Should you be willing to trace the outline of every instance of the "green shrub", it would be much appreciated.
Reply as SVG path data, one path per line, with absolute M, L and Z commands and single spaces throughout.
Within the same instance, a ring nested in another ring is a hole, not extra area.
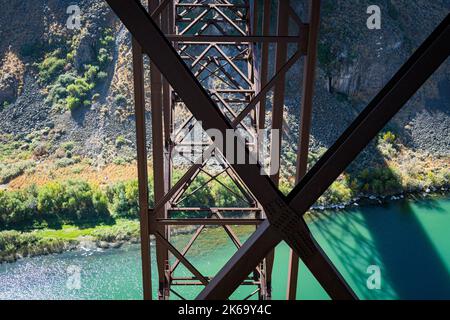
M 23 235 L 17 231 L 4 231 L 0 233 L 0 253 L 6 255 L 13 253 L 19 247 L 29 246 L 30 244 L 37 243 L 39 239 L 35 235 L 31 234 Z
M 398 174 L 389 168 L 377 167 L 379 168 L 366 169 L 360 172 L 358 176 L 359 186 L 359 191 L 365 192 L 369 192 L 379 194 L 389 194 L 399 192 L 402 188 Z
M 114 42 L 113 30 L 111 28 L 107 28 L 103 31 L 103 35 L 100 41 L 101 46 L 104 47 L 111 47 Z
M 5 184 L 12 180 L 13 179 L 21 175 L 28 169 L 34 166 L 35 165 L 33 161 L 21 161 L 23 162 L 7 163 L 0 163 L 0 184 Z
M 325 42 L 326 41 L 320 41 L 318 47 L 318 58 L 319 62 L 324 69 L 328 72 L 329 72 L 332 64 L 335 58 L 335 56 L 332 51 L 331 45 Z
M 63 52 L 58 51 L 48 54 L 44 60 L 39 65 L 40 76 L 43 82 L 48 84 L 53 83 L 50 87 L 49 94 L 46 101 L 59 109 L 65 108 L 71 111 L 83 107 L 89 107 L 91 104 L 93 89 L 101 82 L 105 81 L 108 76 L 106 69 L 113 58 L 113 48 L 114 38 L 112 29 L 105 29 L 98 43 L 98 52 L 97 59 L 91 63 L 84 66 L 84 72 L 81 77 L 76 70 L 62 74 L 53 82 L 58 74 L 62 72 L 68 61 L 73 61 L 76 50 L 73 41 L 69 46 L 72 50 L 69 52 L 65 51 L 65 60 L 58 57 Z
M 0 106 L 0 112 L 2 109 L 6 109 L 10 104 L 10 102 L 8 101 L 4 101 Z
M 58 159 L 55 163 L 55 167 L 58 168 L 63 168 L 68 167 L 75 164 L 80 162 L 80 159 L 76 157 L 72 158 L 66 158 Z
M 111 55 L 106 48 L 101 48 L 99 51 L 98 58 L 97 58 L 100 65 L 106 67 L 108 63 L 112 62 L 113 59 Z
M 126 106 L 127 102 L 127 98 L 123 95 L 121 94 L 117 94 L 119 95 L 116 95 L 114 100 L 116 104 L 117 105 L 122 107 Z
M 395 134 L 390 131 L 388 131 L 383 134 L 382 135 L 382 139 L 384 142 L 391 143 L 395 143 L 396 139 L 397 139 Z
M 99 43 L 100 43 L 100 47 L 98 53 L 97 60 L 99 64 L 102 68 L 103 69 L 107 67 L 109 63 L 113 61 L 113 47 L 114 41 L 113 30 L 109 28 L 108 28 L 103 31 L 102 36 Z
M 352 198 L 353 194 L 353 190 L 351 190 L 347 183 L 345 179 L 343 180 L 338 180 L 333 183 L 330 187 L 324 194 L 319 202 L 327 204 L 334 203 L 344 203 L 349 202 Z
M 78 98 L 85 98 L 86 96 L 92 88 L 92 85 L 88 83 L 85 79 L 81 78 L 77 78 L 73 84 L 68 85 L 67 90 L 68 94 L 71 96 Z
M 107 196 L 110 204 L 112 216 L 116 218 L 122 217 L 123 218 L 135 218 L 139 217 L 139 213 L 138 196 L 139 193 L 137 180 L 126 182 L 121 182 L 113 186 L 108 187 L 107 192 Z
M 90 65 L 86 65 L 85 68 L 86 71 L 85 72 L 84 77 L 87 81 L 94 82 L 97 80 L 97 76 L 99 71 L 99 67 L 98 66 Z
M 45 58 L 38 66 L 40 79 L 45 83 L 48 83 L 52 81 L 59 73 L 63 71 L 66 64 L 66 60 L 58 58 L 57 56 L 51 55 Z
M 4 261 L 14 261 L 18 255 L 25 257 L 53 253 L 61 253 L 66 246 L 66 242 L 62 240 L 53 238 L 40 238 L 34 232 L 24 233 L 16 231 L 4 231 L 0 233 L 0 263 Z
M 70 96 L 66 98 L 66 107 L 71 111 L 81 107 L 82 105 L 81 100 L 78 98 L 71 96 Z
M 123 136 L 121 135 L 117 137 L 115 143 L 116 146 L 119 147 L 126 144 L 126 138 Z
M 66 106 L 66 101 L 68 94 L 67 87 L 75 82 L 79 78 L 73 73 L 66 73 L 59 76 L 53 85 L 50 86 L 49 94 L 46 100 L 46 102 L 56 106 Z
M 69 152 L 73 151 L 75 146 L 75 143 L 72 141 L 66 141 L 68 142 L 64 142 L 61 146 L 62 147 L 64 151 Z
M 40 224 L 45 222 L 46 224 L 53 223 L 74 223 L 86 221 L 110 218 L 108 207 L 108 199 L 105 193 L 101 191 L 98 187 L 92 186 L 85 182 L 75 181 L 68 181 L 63 183 L 57 182 L 50 182 L 41 187 L 37 188 L 34 186 L 24 190 L 18 191 L 0 191 L 0 231 L 8 227 L 10 228 L 24 226 L 30 226 L 36 223 Z
M 214 206 L 221 207 L 234 207 L 245 206 L 246 202 L 245 198 L 240 191 L 236 184 L 227 176 L 223 178 L 219 176 L 218 180 L 223 184 L 217 183 L 213 183 L 206 188 L 207 190 L 199 193 L 202 194 L 207 193 L 206 195 L 207 197 L 209 192 L 210 192 L 214 202 Z
M 8 227 L 30 223 L 37 215 L 37 191 L 35 187 L 31 187 L 21 191 L 0 191 L 0 231 Z
M 124 165 L 128 162 L 122 157 L 117 157 L 113 159 L 113 164 L 118 165 Z
M 191 184 L 186 191 L 184 195 L 180 200 L 183 199 L 181 202 L 181 206 L 192 207 L 204 207 L 215 206 L 215 199 L 213 195 L 213 191 L 210 185 L 203 186 L 204 184 L 210 178 L 200 175 L 191 183 Z M 194 194 L 189 196 L 184 199 L 183 198 L 183 197 L 192 193 Z M 194 193 L 192 192 L 198 189 L 201 188 L 200 190 Z M 216 192 L 216 196 L 220 196 Z
M 66 105 L 69 110 L 73 110 L 82 106 L 90 106 L 89 97 L 90 91 L 92 90 L 94 85 L 88 82 L 82 78 L 77 78 L 75 82 L 67 86 L 66 90 L 68 94 L 66 101 Z
M 87 182 L 73 181 L 69 181 L 64 183 L 54 182 L 49 183 L 39 189 L 37 200 L 37 207 L 39 212 L 51 220 L 56 218 L 59 221 L 74 222 L 72 221 L 88 220 L 92 218 L 107 217 L 108 215 L 106 196 L 102 194 L 100 190 L 90 186 Z
M 140 228 L 139 223 L 136 221 L 128 223 L 114 226 L 110 228 L 104 229 L 99 229 L 94 231 L 93 234 L 94 238 L 99 241 L 111 242 L 120 241 L 128 241 L 134 238 L 138 238 L 140 234 Z

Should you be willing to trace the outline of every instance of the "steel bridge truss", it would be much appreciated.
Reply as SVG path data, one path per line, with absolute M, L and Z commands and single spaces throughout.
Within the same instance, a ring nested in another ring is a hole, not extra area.
M 158 299 L 169 299 L 170 294 L 183 298 L 176 290 L 176 286 L 205 286 L 197 299 L 227 299 L 240 285 L 251 285 L 257 289 L 247 298 L 257 295 L 261 299 L 270 299 L 274 248 L 283 240 L 292 248 L 289 266 L 288 299 L 295 299 L 299 256 L 332 299 L 357 299 L 356 295 L 315 241 L 302 217 L 313 204 L 363 149 L 446 59 L 450 52 L 450 17 L 446 18 L 441 24 L 310 171 L 306 172 L 311 120 L 317 41 L 320 17 L 320 0 L 310 0 L 308 24 L 303 22 L 290 6 L 290 0 L 277 0 L 275 36 L 271 26 L 271 18 L 274 14 L 271 0 L 247 1 L 233 1 L 223 0 L 197 1 L 149 0 L 147 9 L 137 0 L 106 0 L 133 36 L 133 57 L 141 232 L 142 263 L 144 299 L 152 299 L 150 252 L 150 234 L 155 236 L 159 285 Z M 271 129 L 283 130 L 283 110 L 286 72 L 305 55 L 302 95 L 301 122 L 297 162 L 297 185 L 287 197 L 278 190 L 279 170 L 269 177 L 261 174 L 261 164 L 229 164 L 224 156 L 227 149 L 245 150 L 246 160 L 252 157 L 252 150 L 262 148 L 256 132 L 266 128 L 266 106 L 272 105 Z M 186 257 L 203 230 L 209 226 L 221 227 L 237 248 L 237 252 L 216 275 L 204 275 Z M 155 206 L 149 210 L 145 109 L 144 53 L 150 57 L 154 194 Z M 238 206 L 228 208 L 182 205 L 212 182 L 217 183 L 241 200 Z M 213 129 L 225 136 L 227 130 L 239 128 L 252 139 L 238 139 L 238 146 L 212 146 L 212 140 L 203 135 L 194 139 L 190 138 L 198 120 L 204 130 Z M 181 251 L 170 242 L 171 229 L 179 226 L 195 226 L 194 236 Z M 176 153 L 190 168 L 173 184 L 174 151 L 189 147 L 188 151 Z M 231 227 L 239 225 L 254 225 L 255 233 L 243 244 Z M 274 76 L 270 79 L 269 60 L 270 43 L 276 47 Z M 181 264 L 191 273 L 192 277 L 177 277 L 175 271 Z M 201 175 L 205 178 L 197 188 L 190 188 L 194 180 Z M 223 182 L 224 176 L 237 187 L 231 188 Z M 193 150 L 199 150 L 205 158 L 198 160 Z M 270 102 L 266 95 L 273 90 L 273 98 Z M 296 51 L 289 56 L 292 45 Z

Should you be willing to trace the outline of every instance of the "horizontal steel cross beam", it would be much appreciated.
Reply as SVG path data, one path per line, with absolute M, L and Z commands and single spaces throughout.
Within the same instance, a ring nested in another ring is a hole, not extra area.
M 248 225 L 257 225 L 262 223 L 265 219 L 239 219 L 235 218 L 225 219 L 212 219 L 187 218 L 183 219 L 159 219 L 155 220 L 160 224 L 165 225 L 179 226 L 186 225 L 208 225 L 212 226 L 233 225 L 241 225 L 239 226 Z
M 305 35 L 306 34 L 304 30 L 302 30 L 301 36 L 286 36 L 282 37 L 274 36 L 218 36 L 204 35 L 198 36 L 176 35 L 166 35 L 166 37 L 169 41 L 180 42 L 203 43 L 207 44 L 214 43 L 222 44 L 249 43 L 297 43 L 302 42 L 306 40 Z

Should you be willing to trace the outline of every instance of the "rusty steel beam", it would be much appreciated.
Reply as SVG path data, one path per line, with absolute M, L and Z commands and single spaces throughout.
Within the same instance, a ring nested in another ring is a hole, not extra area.
M 318 38 L 320 26 L 320 12 L 321 0 L 309 0 L 309 30 L 307 54 L 305 60 L 304 69 L 301 112 L 300 121 L 300 134 L 297 153 L 296 184 L 303 178 L 307 171 L 310 137 L 315 80 L 317 53 Z M 297 295 L 298 270 L 299 266 L 299 257 L 291 248 L 289 259 L 287 294 L 287 300 L 295 300 Z
M 157 240 L 159 240 L 162 246 L 163 246 L 175 256 L 192 274 L 196 276 L 196 277 L 203 285 L 207 285 L 208 283 L 208 279 L 200 273 L 201 272 L 187 260 L 169 241 L 167 241 L 165 237 L 158 232 L 155 232 L 155 236 Z
M 142 49 L 135 39 L 132 40 L 134 87 L 135 112 L 137 151 L 138 175 L 139 187 L 139 201 L 140 223 L 141 251 L 144 300 L 152 300 L 151 266 L 150 251 L 149 217 L 148 212 L 149 203 L 148 196 L 148 183 L 147 160 L 146 139 L 145 116 L 145 91 L 143 74 L 144 70 Z
M 259 167 L 252 165 L 235 166 L 238 174 L 250 185 L 250 189 L 261 202 L 269 214 L 270 224 L 267 220 L 224 268 L 218 276 L 208 285 L 199 298 L 215 298 L 226 297 L 237 287 L 247 271 L 250 272 L 260 259 L 283 238 L 296 250 L 319 281 L 333 298 L 351 298 L 355 296 L 317 247 L 303 223 L 299 221 L 298 215 L 304 213 L 342 171 L 382 127 L 401 107 L 443 61 L 448 57 L 449 51 L 448 17 L 394 78 L 357 119 L 354 123 L 306 176 L 286 199 L 270 183 L 255 174 Z M 169 68 L 164 68 L 164 62 L 177 62 L 176 53 L 171 57 L 170 46 L 145 12 L 136 2 L 136 8 L 120 8 L 118 1 L 108 0 L 110 4 L 140 42 L 146 52 L 156 59 L 157 54 L 149 44 L 151 39 L 146 39 L 142 33 L 147 31 L 152 35 L 152 39 L 157 41 L 168 55 L 160 58 L 158 63 L 166 76 L 188 105 L 196 118 L 204 121 L 204 128 L 218 128 L 222 130 L 232 127 L 217 111 L 215 104 L 208 98 L 207 94 L 183 67 L 182 63 L 174 68 L 183 74 L 181 78 L 189 81 L 184 85 L 176 78 L 176 74 Z M 192 89 L 200 98 L 200 105 L 211 107 L 212 115 L 203 116 L 186 89 Z M 385 110 L 390 105 L 394 105 L 398 110 Z M 141 16 L 135 24 L 131 19 Z M 331 160 L 338 161 L 336 169 Z M 368 135 L 364 137 L 364 130 L 369 130 Z M 144 27 L 140 35 L 139 26 Z M 236 266 L 243 266 L 237 272 Z M 288 229 L 295 230 L 292 235 Z M 252 256 L 249 252 L 258 254 Z M 164 48 L 166 44 L 170 48 Z
M 285 83 L 286 77 L 284 73 L 282 76 L 277 79 L 274 88 L 274 93 L 272 113 L 272 130 L 280 130 L 277 154 L 281 154 L 283 135 L 281 134 L 283 125 L 283 121 L 285 94 L 286 87 Z M 288 15 L 290 4 L 290 0 L 278 1 L 278 21 L 277 32 L 278 36 L 288 36 L 289 30 L 289 22 Z M 282 68 L 286 64 L 288 51 L 287 53 L 288 48 L 286 43 L 278 43 L 276 49 L 276 62 L 275 69 L 277 74 Z M 279 183 L 280 170 L 278 169 L 272 177 L 272 179 L 277 187 Z
M 157 8 L 155 8 L 151 14 L 152 18 L 154 19 L 158 19 L 160 15 L 168 6 L 173 0 L 162 0 L 162 2 L 158 4 Z
M 225 7 L 244 8 L 248 8 L 248 5 L 243 4 L 223 3 L 222 4 L 218 3 L 211 4 L 207 3 L 196 3 L 198 4 L 192 3 L 181 3 L 181 2 L 177 4 L 177 6 L 182 7 L 205 7 L 207 8 L 215 6 L 216 7 Z
M 174 207 L 168 209 L 169 212 L 176 211 L 185 211 L 206 212 L 214 211 L 225 212 L 239 212 L 237 211 L 244 212 L 256 212 L 260 211 L 260 209 L 255 207 L 256 208 L 235 207 L 237 208 L 227 207 L 222 208 L 216 207 L 210 207 L 206 208 L 198 207 L 182 207 L 178 208 Z
M 289 70 L 301 57 L 301 52 L 299 51 L 293 55 L 281 68 L 274 76 L 260 91 L 256 96 L 244 109 L 236 118 L 233 122 L 233 125 L 237 125 L 240 122 L 245 119 L 245 118 L 250 112 L 252 110 L 260 103 L 260 112 L 263 112 L 263 107 L 265 108 L 266 95 L 272 88 Z M 265 121 L 265 117 L 261 117 L 259 121 Z M 260 129 L 264 129 L 265 125 L 260 127 Z
M 201 233 L 206 227 L 205 225 L 200 225 L 202 226 L 198 227 L 196 231 L 181 253 L 183 256 L 187 256 L 186 255 L 191 248 L 194 243 L 200 235 Z M 173 274 L 177 268 L 180 263 L 180 259 L 176 259 L 172 265 L 171 268 L 171 273 Z M 173 277 L 172 278 L 172 280 L 175 280 Z
M 280 74 L 274 85 L 274 93 L 272 109 L 272 129 L 280 132 L 276 146 L 278 146 L 277 154 L 280 155 L 282 150 L 283 132 L 285 92 L 286 88 L 285 82 L 286 78 L 286 73 L 281 73 L 283 66 L 285 66 L 288 58 L 287 43 L 278 42 L 276 46 L 275 77 Z M 278 1 L 277 37 L 285 37 L 289 35 L 289 21 L 288 16 L 290 5 L 290 0 Z M 267 277 L 269 296 L 271 295 L 271 291 L 270 286 L 272 278 L 272 272 L 275 254 L 275 248 L 269 252 L 269 253 L 266 259 L 268 262 L 266 266 L 267 270 Z M 277 162 L 278 167 L 275 173 L 271 177 L 274 184 L 279 188 L 280 172 L 281 166 L 279 165 L 280 161 Z M 271 148 L 271 153 L 275 152 L 275 150 Z M 272 145 L 275 141 L 271 141 Z
M 137 1 L 124 2 L 119 0 L 106 0 L 115 12 L 139 42 L 146 53 L 150 56 L 186 104 L 192 113 L 198 120 L 202 120 L 202 125 L 205 130 L 213 128 L 225 135 L 227 130 L 234 129 L 181 59 L 149 15 Z M 261 175 L 260 165 L 246 164 L 233 165 L 236 171 L 242 179 L 251 189 L 256 198 L 262 205 L 272 225 L 272 230 L 278 235 L 282 235 L 286 241 L 301 257 L 309 268 L 332 298 L 341 299 L 352 299 L 356 296 L 325 254 L 321 251 L 300 215 L 305 212 L 289 206 L 285 196 L 277 189 L 269 178 Z M 215 291 L 216 285 L 208 286 L 199 297 L 210 298 L 227 297 L 239 284 L 243 279 L 238 276 L 232 279 L 226 286 L 228 290 Z M 263 245 L 265 252 L 259 261 L 273 249 Z M 264 237 L 270 237 L 279 241 L 281 237 L 270 233 Z M 246 158 L 254 157 L 245 146 L 244 147 Z M 223 146 L 221 153 L 227 154 L 226 150 L 227 146 Z M 264 229 L 260 227 L 255 234 L 259 234 Z M 217 278 L 221 284 L 222 273 Z M 255 260 L 251 258 L 248 265 L 252 264 Z M 239 256 L 242 252 L 244 246 L 238 252 Z M 259 262 L 255 262 L 253 270 Z M 238 275 L 245 273 L 243 269 Z M 295 210 L 301 212 L 296 215 Z M 210 111 L 205 113 L 204 109 Z
M 204 42 L 192 41 L 193 42 L 183 41 L 180 49 L 178 45 L 178 51 L 187 56 L 186 60 L 194 67 L 198 64 L 199 68 L 194 74 L 202 82 L 205 79 L 214 76 L 220 71 L 227 79 L 217 76 L 226 85 L 239 90 L 245 90 L 230 72 L 226 69 L 227 65 L 234 69 L 234 72 L 238 74 L 246 80 L 249 87 L 255 91 L 254 67 L 251 58 L 251 47 L 253 43 L 240 44 L 236 43 L 208 42 Z M 201 188 L 200 187 L 193 191 L 188 195 L 184 194 L 187 188 L 192 182 L 196 175 L 192 176 L 183 182 L 181 188 L 176 191 L 172 189 L 158 202 L 152 212 L 157 212 L 161 206 L 166 204 L 170 211 L 169 212 L 181 211 L 188 211 L 194 208 L 189 208 L 185 210 L 181 208 L 173 208 L 178 204 Z M 173 225 L 193 225 L 202 221 L 201 220 L 191 219 L 180 221 L 176 221 L 176 219 L 155 219 L 151 222 L 159 227 L 164 226 L 169 227 Z M 233 117 L 237 116 L 232 108 L 227 102 L 231 99 L 224 98 L 217 92 L 210 91 L 211 96 L 216 98 L 228 111 Z M 228 221 L 222 221 L 218 223 L 205 220 L 205 225 L 221 225 L 225 230 L 232 241 L 236 244 L 236 240 L 232 231 L 228 226 Z M 166 120 L 167 110 L 165 101 L 169 100 L 163 98 L 164 108 L 164 131 L 166 138 L 173 130 L 172 124 Z M 211 181 L 216 181 L 231 192 L 234 193 L 234 191 L 217 179 L 217 175 L 213 176 L 201 167 L 196 170 L 196 166 L 194 162 L 194 169 L 198 174 L 201 170 L 212 178 L 202 185 L 205 186 Z M 161 17 L 162 21 L 161 30 L 168 37 L 178 32 L 174 29 L 170 30 L 165 25 L 165 19 L 166 11 L 161 11 Z M 252 196 L 248 194 L 239 180 L 230 176 L 247 199 L 249 204 L 254 204 L 255 200 Z M 247 75 L 233 62 L 237 59 L 242 57 L 243 62 L 247 60 Z M 219 46 L 219 44 L 229 48 L 234 47 L 239 53 L 229 57 Z M 187 48 L 194 47 L 200 48 L 203 43 L 207 45 L 201 54 L 189 54 Z M 249 94 L 245 94 L 246 99 L 235 100 L 235 99 L 230 100 L 244 105 L 250 103 L 251 97 L 254 93 Z M 182 146 L 183 144 L 176 133 L 174 141 L 170 141 L 170 148 Z M 215 9 L 228 23 L 236 29 L 241 28 L 225 17 L 222 11 Z M 246 15 L 230 6 L 230 10 L 240 17 L 248 16 L 248 11 Z M 170 157 L 166 157 L 166 172 L 170 172 L 171 168 Z M 227 211 L 231 210 L 238 211 L 245 211 L 249 208 L 227 208 L 221 211 Z M 172 276 L 172 272 L 166 273 L 166 277 L 169 282 L 169 288 L 173 281 Z M 259 223 L 254 220 L 250 225 L 248 221 L 243 221 L 242 224 L 255 226 Z M 196 36 L 179 36 L 182 37 L 193 37 L 194 40 L 206 36 L 197 34 Z M 263 277 L 259 267 L 255 273 L 256 277 Z M 223 41 L 233 36 L 226 36 L 223 29 Z M 250 34 L 248 26 L 250 22 L 247 22 L 247 27 L 242 29 Z M 207 24 L 201 22 L 203 25 L 200 32 L 206 29 Z M 215 49 L 220 55 L 212 54 L 211 49 Z M 192 30 L 198 30 L 198 25 L 192 25 Z M 184 102 L 176 96 L 173 101 Z M 183 128 L 191 121 L 188 119 L 182 126 Z M 212 71 L 211 64 L 214 64 L 218 67 Z M 205 77 L 202 71 L 208 71 L 208 75 Z M 235 219 L 233 223 L 238 225 L 241 223 Z M 260 207 L 254 210 L 254 212 L 261 212 Z M 169 201 L 164 200 L 171 193 Z M 245 123 L 241 124 L 250 132 Z M 209 208 L 210 212 L 219 208 Z M 232 169 L 228 167 L 227 172 L 229 174 Z M 200 39 L 212 41 L 212 38 Z M 172 41 L 177 49 L 177 42 Z M 196 241 L 196 237 L 193 237 L 192 242 Z M 171 7 L 176 11 L 176 5 Z M 260 285 L 265 287 L 265 282 Z M 221 215 L 217 211 L 215 215 Z M 185 256 L 185 250 L 181 254 Z M 175 27 L 174 23 L 169 26 Z M 298 36 L 296 42 L 300 41 Z M 203 145 L 206 148 L 209 144 Z M 155 133 L 159 135 L 159 130 Z M 246 44 L 250 46 L 247 49 Z M 165 92 L 163 84 L 163 93 Z M 236 194 L 238 198 L 241 196 Z
M 268 79 L 269 61 L 269 43 L 262 43 L 261 61 L 260 82 L 260 87 L 265 87 L 267 83 Z M 271 3 L 271 0 L 264 0 L 263 9 L 263 36 L 269 36 L 270 34 Z M 266 120 L 266 100 L 267 92 L 263 92 L 262 95 L 260 103 L 259 102 L 258 121 L 259 129 L 264 129 Z M 261 95 L 261 92 L 257 93 Z
M 235 45 L 235 44 L 252 43 L 297 43 L 305 41 L 305 37 L 304 33 L 301 33 L 300 36 L 230 36 L 222 35 L 224 36 L 204 35 L 197 36 L 179 35 L 166 35 L 167 39 L 174 42 L 189 42 L 199 44 L 204 44 L 215 43 Z
M 426 81 L 450 55 L 450 14 L 443 21 L 364 110 L 334 144 L 300 182 L 287 198 L 288 202 L 297 209 L 297 214 L 304 214 L 309 208 L 342 172 L 383 128 L 406 103 L 422 86 Z M 250 238 L 211 282 L 199 296 L 200 299 L 221 299 L 233 292 L 242 278 L 252 270 L 257 261 L 281 241 L 282 236 L 267 220 Z
M 233 218 L 225 219 L 227 218 L 217 219 L 213 219 L 203 218 L 205 219 L 197 218 L 185 218 L 181 219 L 158 219 L 155 221 L 162 225 L 181 226 L 191 225 L 214 226 L 228 226 L 233 225 L 237 226 L 252 225 L 258 225 L 262 223 L 265 219 L 253 219 L 247 218 L 241 219 L 237 218 Z
M 164 160 L 164 135 L 163 114 L 164 108 L 163 89 L 163 79 L 161 73 L 151 59 L 150 66 L 151 96 L 152 126 L 153 175 L 154 183 L 154 199 L 155 203 L 160 201 L 164 196 L 167 187 L 166 174 L 166 170 Z M 165 299 L 167 294 L 167 280 L 165 276 L 166 267 L 168 259 L 168 250 L 162 245 L 160 240 L 156 238 L 156 253 L 159 282 L 159 299 Z M 148 8 L 149 12 L 156 10 L 159 5 L 159 0 L 148 0 Z M 158 218 L 166 218 L 166 208 L 162 207 L 160 210 L 151 212 Z M 162 234 L 167 234 L 165 226 L 155 225 L 154 228 Z M 155 21 L 158 25 L 162 25 L 161 15 Z
M 250 34 L 254 36 L 257 35 L 258 23 L 258 17 L 257 13 L 259 8 L 259 4 L 258 1 L 253 1 L 253 6 L 248 18 L 250 21 L 251 19 L 251 27 Z

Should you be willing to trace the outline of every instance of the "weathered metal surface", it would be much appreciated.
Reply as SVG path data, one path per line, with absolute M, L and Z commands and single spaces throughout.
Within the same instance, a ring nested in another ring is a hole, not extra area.
M 177 251 L 156 227 L 155 234 L 164 247 L 177 257 L 178 263 L 183 263 L 194 275 L 192 284 L 202 284 L 207 286 L 197 298 L 202 299 L 226 299 L 240 284 L 248 284 L 247 277 L 252 271 L 260 272 L 259 291 L 264 294 L 260 298 L 270 297 L 270 290 L 267 286 L 266 277 L 258 266 L 280 241 L 285 240 L 303 261 L 331 297 L 335 299 L 357 299 L 354 293 L 314 240 L 305 223 L 302 216 L 329 186 L 450 54 L 449 18 L 447 18 L 386 86 L 311 170 L 304 177 L 287 198 L 281 194 L 270 178 L 261 175 L 261 166 L 253 164 L 234 164 L 230 167 L 256 200 L 256 207 L 263 209 L 268 218 L 261 223 L 254 234 L 242 245 L 235 241 L 239 250 L 214 278 L 203 276 L 184 256 L 189 246 L 182 252 Z M 239 68 L 236 61 L 245 61 L 244 51 L 236 56 L 230 57 L 213 42 L 199 56 L 193 57 L 185 50 L 188 46 L 200 42 L 177 42 L 174 48 L 138 1 L 106 0 L 110 5 L 164 76 L 195 118 L 202 121 L 203 129 L 216 129 L 225 136 L 226 130 L 236 128 L 238 114 L 232 114 L 235 120 L 231 119 L 221 111 L 217 104 L 221 103 L 229 109 L 227 99 L 213 99 L 214 94 L 205 90 L 182 59 L 190 60 L 193 65 L 201 67 L 196 76 L 207 70 L 211 76 L 221 70 L 229 80 L 230 89 L 216 90 L 216 93 L 232 92 L 249 96 L 256 95 L 253 73 L 244 74 Z M 229 23 L 241 37 L 249 33 L 255 37 L 255 20 L 250 29 L 241 25 L 246 19 L 245 15 L 237 13 L 233 21 L 224 12 L 226 8 L 240 8 L 225 1 L 214 5 L 197 3 L 177 3 L 184 11 L 173 20 L 187 25 L 183 30 L 178 29 L 177 35 L 187 35 L 198 22 L 206 23 L 196 33 L 201 34 L 210 24 L 221 30 L 220 23 Z M 312 10 L 311 23 L 308 27 L 310 46 L 303 42 L 299 44 L 299 54 L 306 51 L 311 56 L 305 71 L 308 82 L 304 88 L 302 135 L 300 143 L 304 156 L 307 145 L 304 139 L 308 136 L 311 107 L 313 71 L 317 30 L 311 30 L 318 18 L 318 11 Z M 201 165 L 192 169 L 175 191 L 168 192 L 179 198 L 185 187 L 202 168 Z M 286 41 L 276 41 L 279 48 L 278 71 L 286 65 L 283 51 Z M 222 67 L 223 61 L 251 88 L 244 88 Z M 251 108 L 243 109 L 252 116 L 259 115 L 259 120 L 251 123 L 261 126 L 261 116 Z M 165 194 L 157 204 L 158 210 L 165 206 L 164 201 L 172 199 Z M 202 12 L 191 19 L 186 13 L 192 12 L 193 8 L 201 8 Z M 301 22 L 289 7 L 281 12 L 287 12 L 301 26 Z M 305 162 L 299 160 L 299 179 L 303 174 Z M 208 57 L 208 51 L 214 47 L 220 56 Z M 156 222 L 167 227 L 168 219 L 151 219 Z M 216 221 L 223 220 L 221 225 L 226 228 L 229 222 L 215 216 Z M 281 93 L 280 81 L 276 79 L 273 83 Z M 217 14 L 213 18 L 207 18 L 211 9 Z M 218 150 L 223 154 L 227 154 L 227 145 Z M 228 236 L 236 240 L 230 229 L 226 229 Z M 245 155 L 250 157 L 250 150 L 245 145 Z M 163 12 L 163 9 L 155 8 L 152 12 Z M 279 96 L 277 103 L 279 107 L 283 99 Z M 240 40 L 234 45 L 241 46 L 244 41 Z M 252 106 L 261 105 L 262 98 Z M 280 1 L 282 9 L 287 2 Z M 216 68 L 211 70 L 210 64 L 215 64 Z M 165 288 L 168 292 L 173 290 Z

